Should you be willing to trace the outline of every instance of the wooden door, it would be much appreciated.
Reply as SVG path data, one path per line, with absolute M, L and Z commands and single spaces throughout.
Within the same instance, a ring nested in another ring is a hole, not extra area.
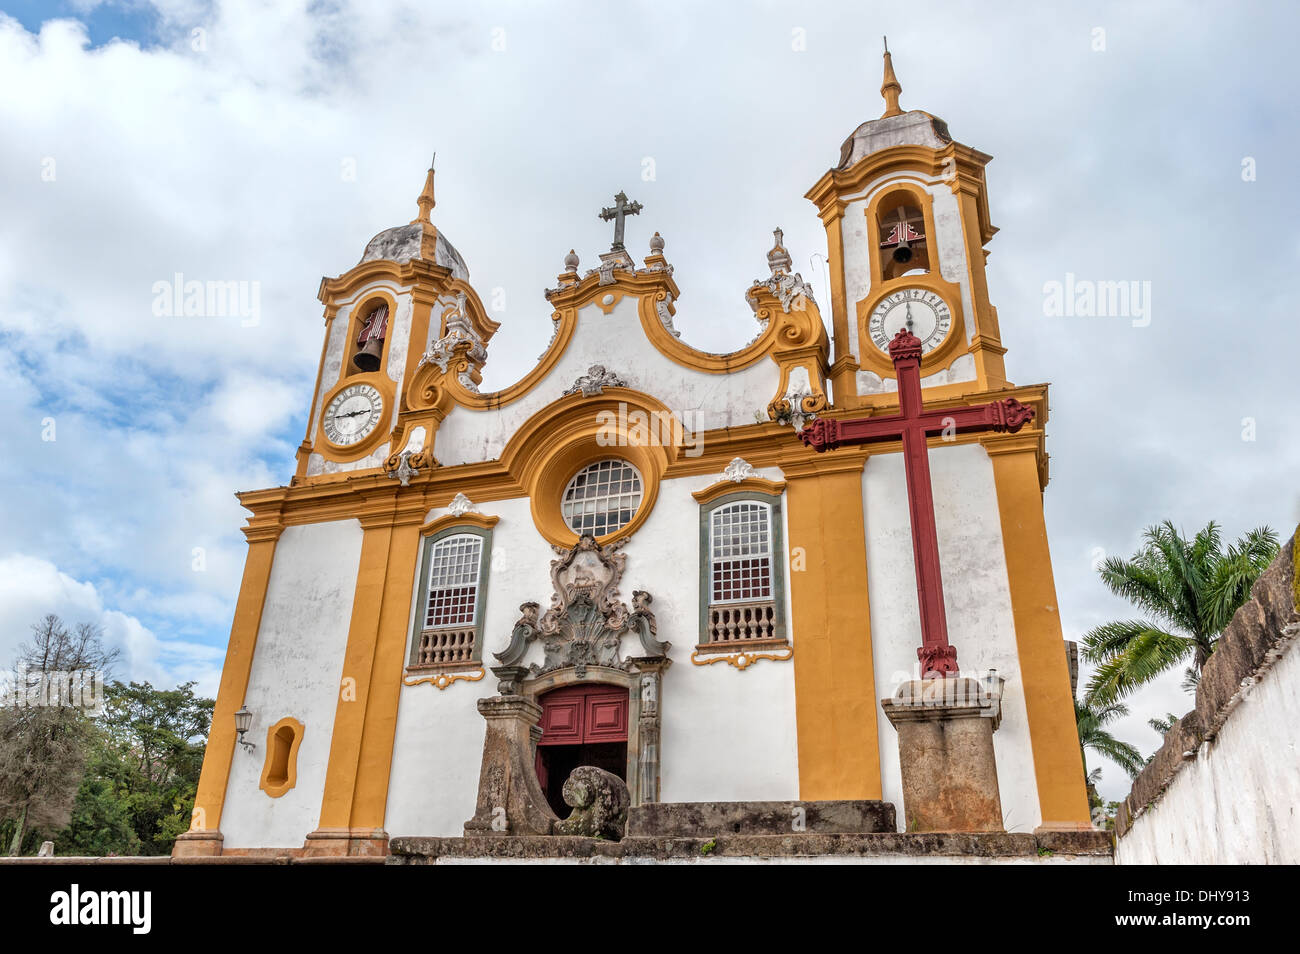
M 559 745 L 579 745 L 612 742 L 626 742 L 628 737 L 629 694 L 626 689 L 616 686 L 595 684 L 563 687 L 541 697 L 543 712 L 541 722 L 543 733 L 538 746 Z

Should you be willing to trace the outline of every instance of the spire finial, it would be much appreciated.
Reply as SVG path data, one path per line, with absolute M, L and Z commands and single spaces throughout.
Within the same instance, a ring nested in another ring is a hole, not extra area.
M 880 92 L 886 103 L 886 109 L 881 118 L 885 118 L 903 114 L 899 104 L 899 96 L 901 92 L 901 86 L 894 72 L 892 64 L 892 58 L 887 45 L 887 37 L 884 37 L 884 71 L 883 82 Z
M 423 222 L 431 222 L 431 212 L 436 204 L 434 192 L 434 168 L 436 160 L 436 153 L 434 151 L 423 189 L 417 200 L 418 214 L 411 224 L 415 224 Z

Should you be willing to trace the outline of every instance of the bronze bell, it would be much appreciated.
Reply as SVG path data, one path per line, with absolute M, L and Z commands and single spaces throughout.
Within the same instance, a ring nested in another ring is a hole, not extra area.
M 913 257 L 913 253 L 909 246 L 904 243 L 900 243 L 893 251 L 892 256 L 894 262 L 901 263 L 908 263 Z
M 359 370 L 365 372 L 374 372 L 380 368 L 383 343 L 383 338 L 374 337 L 367 340 L 363 348 L 357 352 L 353 359 L 354 366 Z

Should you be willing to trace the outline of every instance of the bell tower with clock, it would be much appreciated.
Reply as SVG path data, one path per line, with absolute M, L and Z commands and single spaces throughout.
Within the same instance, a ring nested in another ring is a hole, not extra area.
M 921 110 L 904 110 L 898 105 L 901 88 L 886 48 L 881 92 L 887 106 L 880 118 L 862 123 L 842 145 L 840 161 L 808 191 L 827 230 L 835 359 L 831 374 L 835 406 L 849 408 L 895 404 L 897 387 L 887 345 L 900 329 L 912 331 L 922 342 L 922 388 L 938 397 L 954 397 L 1006 387 L 997 313 L 989 300 L 985 272 L 986 244 L 997 230 L 989 223 L 984 167 L 991 157 L 953 140 L 944 121 Z
M 489 341 L 499 326 L 486 313 L 470 282 L 465 260 L 431 219 L 435 201 L 432 163 L 417 202 L 417 216 L 409 223 L 384 230 L 368 242 L 359 263 L 338 277 L 322 280 L 318 296 L 325 306 L 325 340 L 305 438 L 299 449 L 295 483 L 327 481 L 385 465 L 396 454 L 417 455 L 432 438 L 424 427 L 410 434 L 397 426 L 406 383 L 429 358 L 446 363 L 456 351 L 459 383 L 475 392 Z

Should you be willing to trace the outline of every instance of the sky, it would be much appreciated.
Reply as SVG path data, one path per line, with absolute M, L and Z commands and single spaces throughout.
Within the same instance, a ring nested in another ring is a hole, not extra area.
M 659 230 L 682 291 L 676 327 L 704 350 L 734 350 L 753 336 L 745 289 L 763 274 L 775 226 L 825 308 L 825 232 L 804 192 L 838 160 L 840 144 L 860 122 L 880 116 L 880 36 L 887 34 L 907 107 L 944 117 L 955 139 L 989 153 L 990 281 L 1012 382 L 1050 382 L 1048 529 L 1066 638 L 1133 612 L 1099 584 L 1094 567 L 1106 555 L 1132 553 L 1145 526 L 1167 518 L 1190 533 L 1216 519 L 1229 539 L 1265 523 L 1287 538 L 1300 520 L 1300 425 L 1294 412 L 1299 334 L 1290 301 L 1300 244 L 1291 164 L 1297 152 L 1296 8 L 1282 3 L 740 3 L 494 4 L 94 0 L 0 3 L 0 513 L 0 660 L 6 660 L 44 612 L 98 623 L 123 654 L 118 676 L 215 693 L 245 552 L 236 491 L 287 484 L 305 427 L 323 329 L 318 280 L 350 269 L 373 234 L 411 219 L 431 153 L 438 152 L 436 223 L 458 247 L 501 329 L 491 344 L 484 390 L 516 381 L 550 340 L 550 309 L 542 296 L 572 246 L 589 268 L 610 237 L 596 214 L 622 188 L 645 209 L 627 224 L 633 254 Z M 159 315 L 156 286 L 180 276 L 256 289 L 255 310 L 229 318 Z M 1078 280 L 1135 282 L 1148 309 L 1118 318 L 1054 314 L 1045 288 Z M 1160 741 L 1145 719 L 1192 708 L 1175 674 L 1130 699 L 1132 714 L 1113 729 L 1148 754 Z M 1103 762 L 1102 793 L 1116 799 L 1128 789 L 1121 771 Z

